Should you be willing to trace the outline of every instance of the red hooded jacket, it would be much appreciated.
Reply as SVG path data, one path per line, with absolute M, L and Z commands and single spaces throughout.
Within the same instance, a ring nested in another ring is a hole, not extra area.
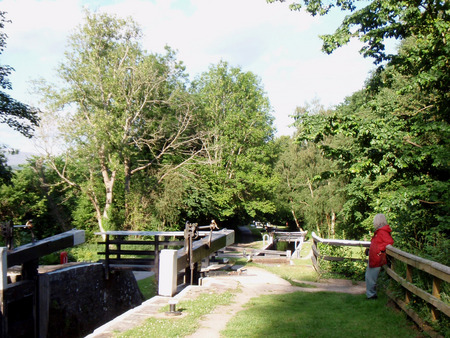
M 385 264 L 385 259 L 382 258 L 383 254 L 382 254 L 386 249 L 386 245 L 393 245 L 394 241 L 390 234 L 392 231 L 388 224 L 375 231 L 373 238 L 372 236 L 369 252 L 369 267 L 373 268 L 376 267 L 380 267 Z

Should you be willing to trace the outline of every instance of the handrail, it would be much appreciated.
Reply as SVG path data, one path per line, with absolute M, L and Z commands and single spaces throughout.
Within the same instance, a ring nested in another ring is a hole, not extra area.
M 324 239 L 316 235 L 315 232 L 312 232 L 313 243 L 312 248 L 313 255 L 311 257 L 313 265 L 317 272 L 321 273 L 321 269 L 319 263 L 319 258 L 324 260 L 331 261 L 342 261 L 347 260 L 354 261 L 358 261 L 365 260 L 360 258 L 340 257 L 330 256 L 321 254 L 319 249 L 316 243 L 320 243 L 333 246 L 338 246 L 369 247 L 371 242 L 367 241 L 346 240 L 338 239 Z
M 428 273 L 445 281 L 450 283 L 450 267 L 440 263 L 425 259 L 403 251 L 388 244 L 386 252 L 391 256 L 413 267 Z
M 441 312 L 450 318 L 450 304 L 443 302 L 440 298 L 441 282 L 450 282 L 450 267 L 440 263 L 425 259 L 403 251 L 390 245 L 386 246 L 386 254 L 389 256 L 390 266 L 384 266 L 384 268 L 390 278 L 401 286 L 405 291 L 405 299 L 404 301 L 388 292 L 388 296 L 399 305 L 401 309 L 409 315 L 423 330 L 432 332 L 432 329 L 407 305 L 410 303 L 412 293 L 431 305 L 431 315 L 432 321 L 436 320 Z M 365 241 L 360 241 L 332 239 L 322 239 L 312 232 L 313 244 L 312 248 L 313 252 L 312 258 L 313 264 L 317 271 L 321 271 L 318 262 L 318 258 L 335 261 L 349 259 L 342 257 L 333 257 L 321 255 L 316 243 L 339 246 L 358 246 L 369 247 L 371 242 Z M 413 268 L 423 271 L 433 277 L 432 292 L 431 294 L 413 284 Z M 401 277 L 395 270 L 395 266 L 396 260 L 406 264 L 406 278 Z
M 111 269 L 128 269 L 148 271 L 153 270 L 157 276 L 159 268 L 159 256 L 160 248 L 166 248 L 170 246 L 174 246 L 178 247 L 184 245 L 184 240 L 178 240 L 174 241 L 170 240 L 160 240 L 159 236 L 164 238 L 171 237 L 184 237 L 184 232 L 180 231 L 176 232 L 164 231 L 107 231 L 105 232 L 97 232 L 96 235 L 104 236 L 105 240 L 97 243 L 104 245 L 104 251 L 97 253 L 105 256 L 104 262 L 106 277 L 108 280 Z M 155 240 L 131 240 L 123 238 L 131 236 L 136 237 L 149 236 L 153 236 Z M 134 245 L 142 249 L 124 249 L 123 246 Z M 148 249 L 149 246 L 154 246 L 153 250 Z M 137 258 L 126 258 L 132 256 Z M 116 239 L 112 239 L 113 235 Z M 112 248 L 114 244 L 115 249 Z
M 315 241 L 326 244 L 337 246 L 358 246 L 369 247 L 370 245 L 370 241 L 362 241 L 352 240 L 332 239 L 323 239 L 319 237 L 314 233 L 316 232 L 312 232 L 312 237 Z

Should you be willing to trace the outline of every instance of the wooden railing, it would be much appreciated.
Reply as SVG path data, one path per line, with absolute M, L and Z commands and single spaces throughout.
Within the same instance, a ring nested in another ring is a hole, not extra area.
M 450 283 L 450 267 L 445 265 L 416 256 L 389 245 L 385 251 L 390 258 L 391 262 L 391 267 L 385 266 L 388 275 L 400 285 L 404 290 L 404 300 L 388 292 L 388 296 L 396 302 L 399 306 L 404 311 L 425 331 L 431 331 L 431 328 L 426 325 L 425 321 L 420 318 L 408 305 L 410 303 L 412 294 L 416 295 L 430 305 L 431 317 L 432 321 L 437 320 L 440 312 L 450 318 L 450 305 L 442 301 L 440 297 L 442 282 Z M 432 276 L 432 290 L 431 294 L 417 286 L 413 282 L 415 269 L 422 271 Z M 395 272 L 398 260 L 406 264 L 406 276 L 402 277 Z
M 234 230 L 221 229 L 220 231 L 209 232 L 205 238 L 193 241 L 182 248 L 177 250 L 162 250 L 161 253 L 159 279 L 158 291 L 159 295 L 172 297 L 175 293 L 177 288 L 177 273 L 184 270 L 187 281 L 192 284 L 193 280 L 199 277 L 197 273 L 202 260 L 208 257 L 215 252 L 234 243 L 235 237 Z M 196 277 L 193 276 L 195 273 Z
M 99 232 L 95 235 L 101 235 L 105 240 L 98 243 L 104 246 L 104 251 L 97 253 L 104 256 L 104 263 L 107 277 L 112 270 L 154 271 L 157 275 L 159 268 L 159 254 L 161 249 L 176 248 L 183 247 L 185 243 L 184 239 L 185 233 L 182 231 L 109 231 L 105 232 Z M 207 232 L 200 234 L 205 236 Z M 175 238 L 175 240 L 170 239 Z
M 390 265 L 385 265 L 384 268 L 390 278 L 399 284 L 404 291 L 404 300 L 388 291 L 387 294 L 411 319 L 425 331 L 434 334 L 432 329 L 409 305 L 413 294 L 419 297 L 427 303 L 430 307 L 432 321 L 437 320 L 440 312 L 450 318 L 450 305 L 441 300 L 441 295 L 442 283 L 450 283 L 450 267 L 436 262 L 425 259 L 403 251 L 388 244 L 386 251 Z M 332 257 L 330 256 L 322 255 L 316 243 L 322 243 L 326 245 L 343 246 L 354 246 L 369 247 L 371 242 L 328 239 L 322 239 L 313 232 L 313 247 L 312 245 L 313 254 L 312 258 L 313 264 L 317 271 L 321 272 L 319 264 L 319 259 L 331 261 L 340 261 L 348 259 L 355 260 L 362 260 L 357 258 Z M 416 269 L 424 272 L 432 277 L 432 292 L 430 293 L 414 284 L 414 273 Z M 399 261 L 406 264 L 406 276 L 402 277 L 395 271 Z
M 368 248 L 370 245 L 370 241 L 343 240 L 339 239 L 323 239 L 319 237 L 313 232 L 312 233 L 313 242 L 312 249 L 313 254 L 312 257 L 312 262 L 316 270 L 320 273 L 322 272 L 319 263 L 319 258 L 328 261 L 345 261 L 343 260 L 359 261 L 364 260 L 360 258 L 348 257 L 338 257 L 325 255 L 321 254 L 317 244 L 322 243 L 326 245 L 335 246 L 342 246 L 347 247 L 345 246 L 356 247 L 364 247 Z

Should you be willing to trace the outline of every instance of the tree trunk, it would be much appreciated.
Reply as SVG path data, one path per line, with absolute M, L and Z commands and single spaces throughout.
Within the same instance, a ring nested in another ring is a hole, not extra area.
M 336 215 L 334 211 L 332 211 L 331 214 L 331 234 L 334 239 L 335 236 L 335 229 L 336 219 Z
M 124 198 L 125 218 L 125 222 L 127 222 L 129 213 L 128 201 L 129 197 L 131 180 L 131 168 L 130 161 L 127 157 L 124 160 L 124 190 L 125 188 L 124 194 Z

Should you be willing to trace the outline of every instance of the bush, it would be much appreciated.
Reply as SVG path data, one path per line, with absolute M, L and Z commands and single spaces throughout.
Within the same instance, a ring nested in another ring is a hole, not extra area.
M 339 246 L 332 246 L 319 243 L 319 249 L 322 255 L 335 257 L 354 258 L 361 259 L 357 261 L 353 261 L 349 259 L 345 259 L 342 261 L 327 261 L 323 259 L 320 260 L 320 266 L 323 271 L 325 271 L 333 277 L 339 278 L 343 277 L 354 280 L 364 280 L 367 263 L 365 262 L 366 258 L 363 248 L 354 248 Z

